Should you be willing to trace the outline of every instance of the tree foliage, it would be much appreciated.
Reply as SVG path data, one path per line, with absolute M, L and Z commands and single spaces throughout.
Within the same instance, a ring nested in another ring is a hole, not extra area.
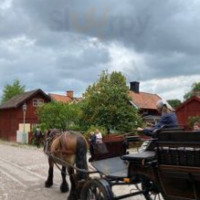
M 6 84 L 4 87 L 3 92 L 3 96 L 1 100 L 1 103 L 3 103 L 7 101 L 12 98 L 12 97 L 20 94 L 25 92 L 25 86 L 20 84 L 20 81 L 16 79 L 17 80 L 14 80 L 13 84 Z
M 103 71 L 98 81 L 88 87 L 84 95 L 85 98 L 82 105 L 83 113 L 82 119 L 84 123 L 88 126 L 94 125 L 98 126 L 102 126 L 106 128 L 108 132 L 111 130 L 130 131 L 139 124 L 141 120 L 138 114 L 136 109 L 130 104 L 128 94 L 128 88 L 126 85 L 126 80 L 124 76 L 119 72 L 113 72 L 109 75 L 107 72 Z
M 193 83 L 190 91 L 188 92 L 184 95 L 184 99 L 186 100 L 193 96 L 197 94 L 197 93 L 200 94 L 200 82 L 195 82 L 197 83 Z
M 52 128 L 56 128 L 60 130 L 65 130 L 70 129 L 71 126 L 78 123 L 79 116 L 80 112 L 80 109 L 78 105 L 76 104 L 69 104 L 57 102 L 50 102 L 52 103 L 45 104 L 42 106 L 38 108 L 37 113 L 39 117 L 41 123 L 46 125 L 47 130 L 48 129 Z
M 200 116 L 191 116 L 190 118 L 189 116 L 187 123 L 190 128 L 192 128 L 195 122 L 199 122 L 200 124 Z
M 175 109 L 180 105 L 181 105 L 181 100 L 177 99 L 171 99 L 166 101 Z

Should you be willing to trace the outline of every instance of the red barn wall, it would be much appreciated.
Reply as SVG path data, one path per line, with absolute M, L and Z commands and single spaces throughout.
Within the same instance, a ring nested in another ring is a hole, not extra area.
M 0 138 L 11 141 L 16 141 L 16 133 L 19 128 L 19 124 L 22 123 L 23 123 L 23 114 L 22 105 L 17 108 L 8 109 L 4 109 L 0 111 Z M 44 99 L 43 95 L 39 94 L 37 95 L 36 95 L 32 98 L 27 101 L 26 100 L 27 108 L 25 120 L 25 123 L 36 124 L 40 123 L 39 122 L 36 112 L 37 107 L 34 107 L 33 104 L 33 100 L 34 98 L 38 98 L 43 99 L 45 103 L 49 102 L 45 99 Z
M 178 118 L 179 124 L 186 125 L 187 125 L 188 119 L 189 117 L 196 116 L 200 116 L 200 102 L 194 99 L 194 100 L 191 101 L 182 106 L 181 108 L 176 111 L 177 116 Z
M 11 118 L 12 114 L 12 110 L 10 109 L 8 110 L 1 110 L 0 115 L 0 135 L 2 139 L 6 139 L 6 140 L 8 139 L 8 135 L 7 135 L 10 131 L 11 125 L 10 125 L 12 121 Z

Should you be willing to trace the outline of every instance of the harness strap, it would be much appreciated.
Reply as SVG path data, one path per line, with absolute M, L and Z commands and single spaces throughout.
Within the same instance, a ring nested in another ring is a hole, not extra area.
M 60 153 L 64 155 L 72 155 L 76 153 L 70 150 L 66 151 L 68 150 L 63 151 L 65 150 L 57 150 L 52 153 Z
M 91 174 L 94 173 L 100 173 L 97 171 L 91 171 L 83 169 L 81 169 L 75 166 L 70 163 L 63 160 L 55 156 L 51 153 L 49 152 L 44 152 L 51 158 L 53 158 L 51 159 L 55 162 L 53 163 L 57 163 L 56 160 L 60 162 L 61 164 L 62 162 L 64 166 L 68 166 L 80 172 Z M 57 167 L 57 164 L 56 165 Z M 60 170 L 60 167 L 59 168 Z

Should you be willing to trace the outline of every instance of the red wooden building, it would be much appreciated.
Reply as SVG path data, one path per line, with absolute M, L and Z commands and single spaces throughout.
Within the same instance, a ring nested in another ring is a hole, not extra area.
M 22 94 L 15 96 L 0 106 L 0 138 L 6 140 L 12 141 L 16 141 L 16 133 L 19 128 L 19 124 L 24 122 L 23 120 L 25 119 L 25 123 L 28 123 L 32 125 L 35 124 L 39 123 L 38 118 L 36 114 L 36 110 L 38 106 L 42 105 L 44 103 L 50 102 L 50 97 L 46 94 L 40 89 L 39 89 L 31 91 L 27 92 L 26 92 Z M 25 117 L 24 116 L 23 105 L 26 105 L 26 108 Z
M 139 89 L 139 82 L 133 81 L 134 82 L 130 82 L 130 89 L 129 94 L 130 98 L 130 102 L 134 107 L 138 109 L 139 114 L 142 116 L 145 121 L 150 122 L 156 122 L 158 119 L 160 115 L 157 109 L 156 105 L 158 101 L 159 100 L 162 98 L 157 95 L 158 94 L 154 94 L 143 92 L 142 93 Z
M 194 96 L 192 97 L 186 101 L 176 109 L 176 113 L 178 118 L 179 124 L 186 126 L 187 126 L 188 121 L 189 117 L 198 116 L 200 116 L 200 97 L 196 96 Z

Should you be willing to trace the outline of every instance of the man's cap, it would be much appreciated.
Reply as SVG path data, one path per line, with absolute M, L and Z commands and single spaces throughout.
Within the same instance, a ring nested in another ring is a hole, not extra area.
M 161 99 L 157 101 L 156 106 L 159 110 L 160 109 L 165 105 L 169 110 L 174 111 L 174 109 L 168 104 L 169 103 Z
M 161 99 L 157 101 L 156 106 L 158 109 L 161 109 L 164 105 L 163 99 L 162 101 Z

